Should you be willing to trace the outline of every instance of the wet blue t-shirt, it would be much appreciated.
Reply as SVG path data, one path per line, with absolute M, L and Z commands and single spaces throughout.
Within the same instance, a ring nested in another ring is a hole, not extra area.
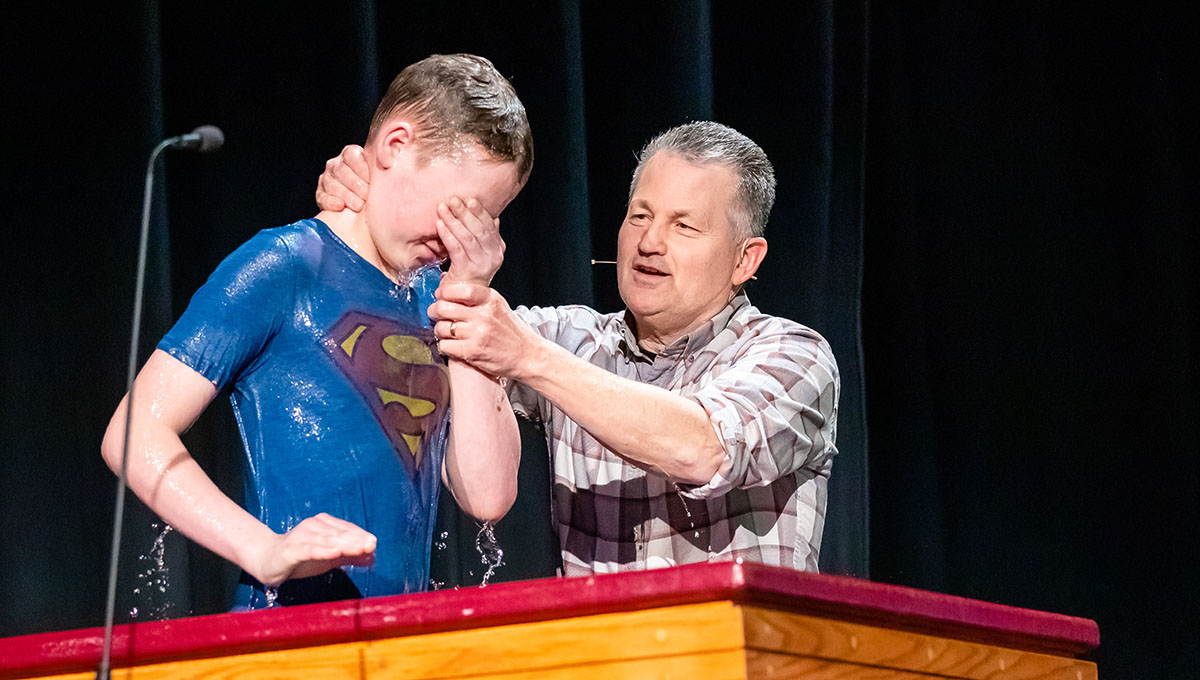
M 378 537 L 374 564 L 303 580 L 310 592 L 296 601 L 339 599 L 349 593 L 371 596 L 417 592 L 427 588 L 431 540 L 448 426 L 449 386 L 444 360 L 438 354 L 426 312 L 441 274 L 435 265 L 418 272 L 410 286 L 397 285 L 353 251 L 319 219 L 261 231 L 222 262 L 158 346 L 221 388 L 232 384 L 231 400 L 243 441 L 246 459 L 245 504 L 248 511 L 276 532 L 284 533 L 304 519 L 324 512 L 360 526 Z M 257 608 L 267 605 L 262 586 L 244 575 L 234 608 Z

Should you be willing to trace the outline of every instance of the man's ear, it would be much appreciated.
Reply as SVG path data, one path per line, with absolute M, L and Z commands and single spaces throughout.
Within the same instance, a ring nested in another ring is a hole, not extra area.
M 415 147 L 415 134 L 413 125 L 405 120 L 401 119 L 393 119 L 380 129 L 372 145 L 376 162 L 381 168 L 386 169 L 392 167 L 403 153 L 411 153 Z
M 731 280 L 732 286 L 739 286 L 752 278 L 766 255 L 768 248 L 767 241 L 761 237 L 751 237 L 742 244 L 740 253 Z

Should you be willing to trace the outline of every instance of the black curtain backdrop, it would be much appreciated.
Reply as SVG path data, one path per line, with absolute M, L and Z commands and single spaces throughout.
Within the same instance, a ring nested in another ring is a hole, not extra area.
M 228 144 L 212 157 L 170 152 L 159 166 L 141 359 L 217 263 L 256 231 L 312 215 L 316 175 L 343 144 L 361 141 L 379 95 L 400 68 L 433 52 L 485 54 L 512 80 L 530 112 L 538 155 L 530 183 L 502 218 L 509 257 L 495 284 L 515 304 L 587 303 L 609 312 L 620 308 L 612 268 L 587 263 L 612 257 L 636 150 L 654 134 L 677 123 L 712 117 L 758 140 L 776 165 L 780 194 L 767 233 L 771 251 L 749 295 L 761 309 L 809 324 L 830 338 L 842 372 L 843 397 L 822 564 L 823 570 L 1096 619 L 1101 627 L 1100 671 L 1104 678 L 1189 678 L 1197 666 L 1196 525 L 1200 518 L 1195 345 L 1197 143 L 1195 9 L 934 4 L 917 11 L 830 0 L 794 5 L 721 2 L 545 2 L 157 3 L 146 1 L 69 7 L 46 3 L 6 8 L 0 129 L 7 224 L 0 272 L 4 346 L 0 384 L 0 636 L 101 624 L 115 480 L 97 455 L 103 429 L 124 388 L 137 240 L 146 158 L 156 141 L 210 122 L 225 129 Z M 235 569 L 163 527 L 138 501 L 130 501 L 118 596 L 120 621 L 221 611 L 231 588 Z M 496 530 L 506 556 L 497 581 L 553 575 L 557 551 L 547 520 L 549 474 L 540 433 L 527 425 L 519 504 Z M 477 527 L 445 495 L 435 541 L 433 579 L 440 587 L 471 586 L 484 574 L 474 544 Z M 236 429 L 223 394 L 185 439 L 201 464 L 235 498 L 241 494 Z
M 1196 374 L 1197 226 L 1197 10 L 1182 7 L 1049 3 L 1025 5 L 942 2 L 914 8 L 872 4 L 866 163 L 863 328 L 871 451 L 871 578 L 1009 604 L 1091 617 L 1100 623 L 1100 678 L 1193 678 L 1200 668 L 1197 527 L 1200 516 L 1200 448 L 1197 444 L 1200 392 Z

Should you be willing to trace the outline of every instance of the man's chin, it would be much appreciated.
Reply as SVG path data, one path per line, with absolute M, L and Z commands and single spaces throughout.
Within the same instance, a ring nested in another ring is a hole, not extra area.
M 626 308 L 635 319 L 646 319 L 654 317 L 663 313 L 668 308 L 662 301 L 642 299 L 640 296 L 631 296 L 627 299 L 623 298 Z

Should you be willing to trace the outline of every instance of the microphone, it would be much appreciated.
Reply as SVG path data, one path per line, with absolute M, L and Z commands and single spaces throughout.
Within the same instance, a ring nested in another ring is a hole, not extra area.
M 224 134 L 218 127 L 210 125 L 203 125 L 196 128 L 190 133 L 170 138 L 165 142 L 172 148 L 195 150 L 201 153 L 209 153 L 220 148 L 224 142 Z
M 134 398 L 133 390 L 136 373 L 145 273 L 154 168 L 159 155 L 167 148 L 192 149 L 205 154 L 219 149 L 224 144 L 224 135 L 218 127 L 203 124 L 187 134 L 165 139 L 152 150 L 147 165 L 134 297 L 132 328 L 127 370 L 127 405 L 121 467 L 118 474 L 102 654 L 95 678 L 99 680 L 110 680 L 112 631 L 115 614 L 116 587 L 123 518 L 125 492 L 127 485 L 127 466 Z
M 591 258 L 590 262 L 592 266 L 599 264 L 617 264 L 617 261 L 612 261 L 592 259 Z M 751 275 L 749 278 L 751 280 L 757 280 L 756 276 Z

